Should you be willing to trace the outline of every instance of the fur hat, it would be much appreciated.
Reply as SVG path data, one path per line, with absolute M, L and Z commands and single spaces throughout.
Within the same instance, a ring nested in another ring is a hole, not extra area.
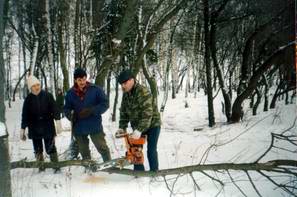
M 31 75 L 30 75 L 27 80 L 28 89 L 29 89 L 30 91 L 32 86 L 38 84 L 42 84 L 40 82 L 35 76 Z
M 80 68 L 76 68 L 74 72 L 74 79 L 86 77 L 87 75 L 86 71 L 84 69 Z

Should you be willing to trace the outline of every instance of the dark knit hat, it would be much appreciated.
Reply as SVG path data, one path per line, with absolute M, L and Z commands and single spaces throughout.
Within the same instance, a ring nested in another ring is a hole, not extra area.
M 131 70 L 124 70 L 118 75 L 117 80 L 119 84 L 121 84 L 132 78 L 134 78 L 134 76 Z
M 74 79 L 86 77 L 84 76 L 87 76 L 87 74 L 85 70 L 81 68 L 76 68 L 74 72 Z

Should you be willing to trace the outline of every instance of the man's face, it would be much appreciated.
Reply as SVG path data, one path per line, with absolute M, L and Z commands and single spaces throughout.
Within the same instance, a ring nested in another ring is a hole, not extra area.
M 132 78 L 123 83 L 121 85 L 123 92 L 130 92 L 134 85 L 134 79 Z
M 31 87 L 31 91 L 34 95 L 38 95 L 40 93 L 41 89 L 41 85 L 40 84 L 36 84 Z
M 78 85 L 79 89 L 83 89 L 86 85 L 87 81 L 87 77 L 86 76 L 82 78 L 79 78 L 75 79 L 75 83 Z

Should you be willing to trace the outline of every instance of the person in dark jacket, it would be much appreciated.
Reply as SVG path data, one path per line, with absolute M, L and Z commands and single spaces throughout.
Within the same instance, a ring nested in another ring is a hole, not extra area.
M 150 171 L 157 171 L 159 168 L 157 147 L 160 131 L 161 120 L 156 101 L 152 96 L 148 89 L 138 83 L 130 70 L 123 70 L 118 77 L 118 83 L 122 85 L 123 95 L 120 110 L 119 130 L 117 132 L 119 133 L 126 132 L 129 122 L 133 130 L 134 131 L 130 134 L 133 139 L 138 139 L 142 136 L 147 136 L 147 155 L 150 168 Z M 134 165 L 134 170 L 139 170 L 144 171 L 144 165 Z
M 105 134 L 103 130 L 101 113 L 102 114 L 109 108 L 109 104 L 108 99 L 103 90 L 99 87 L 92 84 L 87 81 L 87 76 L 86 71 L 80 68 L 77 68 L 74 73 L 74 78 L 75 82 L 73 87 L 67 92 L 65 99 L 65 104 L 64 109 L 65 115 L 68 119 L 72 121 L 73 129 L 74 136 L 78 144 L 79 150 L 83 160 L 91 159 L 88 135 L 90 137 L 97 150 L 101 155 L 104 162 L 111 159 L 110 152 L 105 140 Z
M 60 115 L 63 117 L 64 117 L 63 113 L 64 114 L 63 110 L 64 104 L 64 96 L 63 92 L 59 87 L 57 91 L 56 101 Z
M 61 132 L 60 119 L 59 112 L 52 94 L 49 93 L 41 89 L 40 81 L 34 76 L 29 76 L 27 83 L 29 88 L 31 92 L 25 99 L 23 106 L 22 112 L 21 131 L 21 140 L 25 141 L 26 139 L 25 130 L 28 126 L 28 135 L 29 139 L 32 139 L 33 145 L 34 150 L 37 161 L 42 162 L 44 161 L 43 152 L 43 144 L 44 142 L 46 153 L 49 155 L 52 162 L 58 162 L 58 157 L 57 152 L 55 144 L 55 140 L 56 132 Z M 57 125 L 55 129 L 55 124 L 54 120 L 57 120 Z M 45 169 L 40 168 L 41 171 Z M 57 167 L 56 171 L 59 170 Z

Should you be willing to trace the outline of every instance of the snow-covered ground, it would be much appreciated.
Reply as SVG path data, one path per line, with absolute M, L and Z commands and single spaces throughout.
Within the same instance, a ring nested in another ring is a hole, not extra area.
M 263 112 L 263 106 L 259 105 L 258 116 L 251 116 L 251 110 L 245 108 L 246 114 L 243 122 L 230 125 L 225 124 L 225 117 L 222 113 L 220 95 L 215 100 L 216 127 L 208 128 L 207 111 L 207 97 L 201 93 L 194 99 L 192 93 L 188 99 L 189 108 L 185 108 L 184 97 L 181 93 L 176 100 L 168 100 L 165 111 L 162 115 L 162 128 L 158 146 L 160 169 L 179 167 L 201 163 L 214 163 L 231 162 L 238 163 L 255 161 L 270 145 L 270 132 L 278 133 L 292 126 L 296 116 L 296 104 L 284 105 L 282 101 L 278 101 L 276 109 Z M 68 167 L 62 169 L 61 173 L 55 175 L 50 168 L 39 174 L 37 169 L 16 169 L 11 171 L 13 195 L 15 197 L 71 197 L 126 196 L 169 196 L 170 194 L 162 177 L 153 178 L 137 178 L 129 176 L 99 172 L 91 174 L 86 173 L 82 167 Z M 226 185 L 221 192 L 219 184 L 200 173 L 192 173 L 202 190 L 198 191 L 189 175 L 180 176 L 175 184 L 174 193 L 178 196 L 214 196 L 220 191 L 219 196 L 242 196 L 226 174 L 215 172 L 207 172 L 211 175 L 221 179 Z M 10 146 L 11 160 L 14 161 L 26 158 L 30 161 L 34 159 L 31 139 L 24 142 L 20 141 L 19 136 L 22 101 L 12 102 L 12 108 L 7 108 L 7 124 L 10 137 Z M 107 141 L 114 158 L 124 155 L 124 145 L 122 139 L 115 139 L 113 135 L 117 128 L 118 123 L 111 122 L 112 108 L 104 114 L 103 121 Z M 264 178 L 255 173 L 250 173 L 263 196 L 289 196 L 278 189 Z M 257 196 L 244 172 L 230 171 L 238 186 L 249 196 Z M 56 143 L 61 159 L 68 147 L 70 140 L 70 132 L 64 132 L 56 138 Z M 274 149 L 262 161 L 274 159 L 296 159 L 296 155 Z M 94 146 L 90 142 L 93 159 L 102 161 L 101 157 L 95 150 Z M 168 185 L 173 184 L 176 176 L 168 176 Z M 69 122 L 63 118 L 63 126 L 65 130 L 69 129 Z M 279 140 L 279 146 L 290 148 L 288 143 Z M 208 154 L 204 154 L 211 145 L 217 145 L 212 147 Z M 289 132 L 296 132 L 296 125 Z M 287 178 L 280 177 L 279 180 L 286 181 Z M 145 167 L 149 168 L 146 160 Z
M 0 122 L 0 137 L 3 136 L 7 135 L 6 127 L 4 123 L 2 122 Z

